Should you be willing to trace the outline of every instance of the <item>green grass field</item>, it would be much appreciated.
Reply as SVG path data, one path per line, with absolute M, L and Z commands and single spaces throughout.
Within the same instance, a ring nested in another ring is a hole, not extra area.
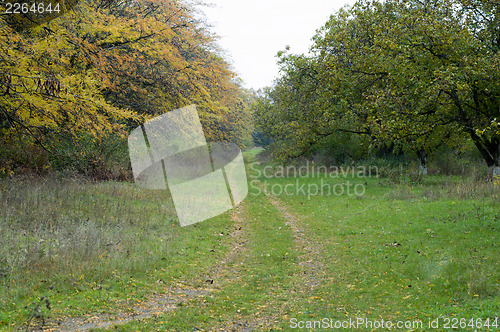
M 249 197 L 237 208 L 205 222 L 182 228 L 178 226 L 172 202 L 165 192 L 143 190 L 130 183 L 90 183 L 71 181 L 28 181 L 2 180 L 0 186 L 0 329 L 7 330 L 45 328 L 73 330 L 84 325 L 92 330 L 147 331 L 232 331 L 304 330 L 363 319 L 375 325 L 381 321 L 407 324 L 391 330 L 498 330 L 500 326 L 500 186 L 457 177 L 429 176 L 420 181 L 346 175 L 333 178 L 322 174 L 306 177 L 270 177 L 270 168 L 263 174 L 265 165 L 252 164 L 257 150 L 246 152 L 250 185 Z M 363 195 L 339 193 L 347 184 Z M 438 329 L 428 326 L 438 318 Z M 362 329 L 374 330 L 367 325 L 361 325 Z M 266 196 L 264 188 L 275 194 Z

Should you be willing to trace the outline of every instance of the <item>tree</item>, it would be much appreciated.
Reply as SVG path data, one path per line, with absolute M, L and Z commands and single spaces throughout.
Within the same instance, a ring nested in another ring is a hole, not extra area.
M 419 106 L 412 108 L 413 113 L 410 119 L 415 122 L 425 121 L 436 128 L 451 127 L 447 132 L 454 133 L 453 127 L 468 135 L 479 150 L 487 164 L 489 177 L 500 174 L 500 133 L 494 129 L 500 114 L 499 103 L 500 92 L 499 87 L 498 50 L 494 50 L 483 42 L 475 26 L 483 24 L 464 16 L 464 8 L 462 3 L 455 1 L 434 1 L 422 3 L 415 1 L 390 1 L 383 5 L 374 3 L 372 7 L 377 8 L 382 20 L 390 33 L 387 38 L 383 38 L 376 44 L 378 52 L 384 60 L 381 64 L 394 79 L 394 83 L 390 84 L 391 90 L 397 91 L 394 95 L 405 93 L 411 97 L 406 99 L 419 102 Z M 495 28 L 498 36 L 499 21 L 496 19 Z M 395 97 L 389 96 L 389 102 L 395 101 Z M 483 15 L 490 16 L 482 8 Z M 493 26 L 489 25 L 485 30 L 491 30 Z M 498 4 L 495 9 L 498 17 Z
M 475 143 L 487 164 L 490 178 L 499 172 L 499 101 L 498 34 L 498 5 L 486 1 L 464 2 L 449 0 L 442 1 L 390 0 L 382 3 L 377 1 L 360 1 L 351 8 L 339 10 L 314 37 L 314 44 L 308 58 L 285 55 L 281 60 L 285 65 L 284 75 L 277 83 L 271 94 L 285 95 L 295 102 L 302 98 L 296 109 L 288 102 L 288 112 L 278 111 L 274 103 L 271 108 L 274 114 L 290 114 L 282 120 L 297 124 L 296 132 L 309 134 L 305 139 L 308 143 L 297 148 L 309 149 L 322 139 L 340 132 L 351 132 L 369 137 L 373 145 L 382 145 L 389 142 L 412 148 L 423 157 L 445 142 L 453 146 L 462 145 L 465 134 Z M 470 14 L 472 10 L 482 12 L 480 16 Z M 286 139 L 278 139 L 284 146 L 288 144 Z M 295 121 L 298 117 L 308 121 Z
M 209 140 L 230 141 L 243 145 L 250 140 L 250 128 L 245 123 L 249 116 L 248 95 L 242 88 L 202 20 L 195 18 L 193 5 L 186 2 L 168 0 L 112 1 L 93 2 L 82 0 L 71 10 L 45 24 L 19 29 L 11 22 L 1 25 L 0 48 L 0 139 L 3 150 L 12 152 L 12 156 L 22 150 L 33 149 L 33 153 L 48 154 L 53 160 L 67 154 L 66 160 L 79 159 L 85 168 L 87 163 L 106 163 L 105 156 L 116 151 L 117 144 L 126 148 L 126 133 L 140 123 L 156 115 L 190 104 L 197 104 Z M 62 148 L 75 150 L 68 155 Z M 107 151 L 100 151 L 101 146 L 107 146 Z
M 333 95 L 339 100 L 335 118 L 341 118 L 349 115 L 357 120 L 358 133 L 369 135 L 373 146 L 382 146 L 390 144 L 393 148 L 415 153 L 419 158 L 422 173 L 426 173 L 426 158 L 441 145 L 446 143 L 455 148 L 460 140 L 456 124 L 445 119 L 432 118 L 432 114 L 442 107 L 442 102 L 432 93 L 421 88 L 433 83 L 424 81 L 431 78 L 422 72 L 429 63 L 419 63 L 413 60 L 423 55 L 409 54 L 410 49 L 404 43 L 411 39 L 412 34 L 403 32 L 397 23 L 406 24 L 405 20 L 412 22 L 415 18 L 410 19 L 402 14 L 406 5 L 403 1 L 382 3 L 374 2 L 359 2 L 348 10 L 342 10 L 330 19 L 314 38 L 315 42 L 312 49 L 317 59 L 326 97 Z M 419 74 L 421 81 L 417 80 Z
M 138 115 L 125 109 L 117 108 L 107 102 L 100 93 L 99 81 L 96 79 L 95 68 L 80 69 L 87 61 L 76 46 L 64 35 L 65 30 L 53 25 L 54 30 L 46 27 L 39 27 L 29 31 L 18 32 L 5 25 L 0 28 L 0 133 L 3 149 L 14 149 L 26 154 L 26 159 L 31 158 L 30 153 L 37 152 L 53 156 L 57 154 L 55 147 L 63 140 L 67 140 L 78 146 L 82 142 L 79 138 L 83 132 L 98 140 L 112 134 L 118 137 L 125 137 L 126 133 L 124 121 L 128 119 L 139 119 Z M 37 145 L 41 150 L 33 149 Z

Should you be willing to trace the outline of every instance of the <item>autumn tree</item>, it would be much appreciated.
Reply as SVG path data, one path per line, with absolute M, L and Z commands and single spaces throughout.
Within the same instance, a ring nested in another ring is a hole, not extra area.
M 59 162 L 63 168 L 73 159 L 85 169 L 96 163 L 106 164 L 106 156 L 117 151 L 116 146 L 126 149 L 126 133 L 150 117 L 190 104 L 197 104 L 209 140 L 232 141 L 243 146 L 249 139 L 247 96 L 203 21 L 195 18 L 194 4 L 170 0 L 126 1 L 80 1 L 73 9 L 48 22 L 22 29 L 8 20 L 0 26 L 0 134 L 2 151 L 13 158 L 5 158 L 3 168 L 14 168 L 14 155 L 26 150 L 26 159 L 39 155 Z M 49 166 L 42 161 L 43 167 Z
M 131 109 L 141 114 L 152 116 L 190 104 L 196 104 L 201 113 L 201 119 L 204 125 L 208 139 L 223 141 L 233 141 L 241 145 L 247 134 L 244 123 L 247 110 L 247 98 L 237 78 L 224 58 L 207 26 L 201 19 L 195 18 L 195 9 L 186 3 L 166 0 L 141 1 L 131 1 L 115 2 L 106 6 L 83 2 L 79 9 L 86 11 L 95 11 L 94 15 L 69 23 L 77 26 L 76 31 L 84 31 L 78 36 L 88 43 L 89 48 L 97 49 L 100 57 L 95 62 L 103 61 L 102 71 L 106 76 L 106 85 L 103 93 L 107 100 L 117 107 Z
M 40 154 L 54 156 L 60 154 L 55 150 L 63 140 L 74 146 L 79 147 L 82 154 L 87 150 L 82 146 L 81 134 L 93 137 L 98 141 L 112 135 L 125 137 L 126 133 L 123 121 L 138 117 L 133 112 L 115 107 L 107 102 L 100 92 L 100 83 L 95 74 L 95 68 L 88 67 L 84 70 L 87 60 L 76 45 L 65 35 L 66 31 L 55 23 L 48 27 L 39 27 L 29 31 L 17 32 L 4 23 L 0 28 L 0 133 L 2 144 L 2 155 L 12 158 L 3 158 L 3 167 L 16 168 L 14 155 L 25 155 L 24 162 L 29 164 L 31 159 L 38 158 Z M 37 167 L 47 167 L 46 163 L 42 162 Z

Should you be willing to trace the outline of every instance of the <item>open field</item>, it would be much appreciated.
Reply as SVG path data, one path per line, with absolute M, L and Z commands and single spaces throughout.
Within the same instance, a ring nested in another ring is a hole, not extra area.
M 272 177 L 262 172 L 265 165 L 252 164 L 256 150 L 245 153 L 251 182 L 249 196 L 238 208 L 205 222 L 182 228 L 177 225 L 174 208 L 167 192 L 142 190 L 129 183 L 98 183 L 47 181 L 0 181 L 0 329 L 7 330 L 42 327 L 65 330 L 88 328 L 127 331 L 225 331 L 296 330 L 300 321 L 342 322 L 361 318 L 373 321 L 402 321 L 412 325 L 393 330 L 430 330 L 427 322 L 439 319 L 439 330 L 445 330 L 445 322 L 459 330 L 474 330 L 481 323 L 489 322 L 489 330 L 498 330 L 500 311 L 500 186 L 456 177 L 430 176 L 421 181 L 395 181 L 385 178 L 343 175 L 334 178 L 321 173 L 306 177 Z M 346 185 L 347 181 L 363 195 L 335 194 L 326 190 Z M 264 187 L 276 195 L 264 194 Z

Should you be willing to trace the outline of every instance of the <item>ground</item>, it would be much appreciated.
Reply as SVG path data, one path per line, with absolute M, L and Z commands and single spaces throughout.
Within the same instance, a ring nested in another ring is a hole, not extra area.
M 87 230 L 77 229 L 81 236 L 91 236 L 103 245 L 91 247 L 95 254 L 82 255 L 90 249 L 73 251 L 97 265 L 87 265 L 87 269 L 66 263 L 73 273 L 57 267 L 55 254 L 51 255 L 53 276 L 36 274 L 33 268 L 23 267 L 32 274 L 24 279 L 23 289 L 14 287 L 10 276 L 17 272 L 5 270 L 1 286 L 13 301 L 3 300 L 2 324 L 7 331 L 18 328 L 71 331 L 75 330 L 166 331 L 256 331 L 310 329 L 321 326 L 331 327 L 356 321 L 369 331 L 381 323 L 402 324 L 396 330 L 472 330 L 485 325 L 491 330 L 498 330 L 500 306 L 500 259 L 498 255 L 500 222 L 498 187 L 457 178 L 430 176 L 416 182 L 375 177 L 352 176 L 326 177 L 320 174 L 307 177 L 256 177 L 255 170 L 266 165 L 251 165 L 255 154 L 247 153 L 248 175 L 252 184 L 248 198 L 235 209 L 215 218 L 196 225 L 181 228 L 175 224 L 175 218 L 164 221 L 160 216 L 173 214 L 170 208 L 155 195 L 147 196 L 149 205 L 142 200 L 145 193 L 120 184 L 97 185 L 99 190 L 88 192 L 87 184 L 80 189 L 93 198 L 80 201 L 85 208 L 92 204 L 119 220 L 122 203 L 109 197 L 120 197 L 129 204 L 127 213 L 136 216 L 118 227 L 87 225 Z M 346 185 L 347 181 L 364 189 L 363 195 L 327 194 L 325 186 Z M 50 310 L 38 303 L 41 296 L 50 299 Z M 49 260 L 38 258 L 45 271 L 50 271 Z M 27 235 L 44 237 L 43 230 Z M 107 233 L 119 227 L 115 238 Z M 279 191 L 287 185 L 289 195 Z M 307 188 L 304 195 L 297 187 Z

